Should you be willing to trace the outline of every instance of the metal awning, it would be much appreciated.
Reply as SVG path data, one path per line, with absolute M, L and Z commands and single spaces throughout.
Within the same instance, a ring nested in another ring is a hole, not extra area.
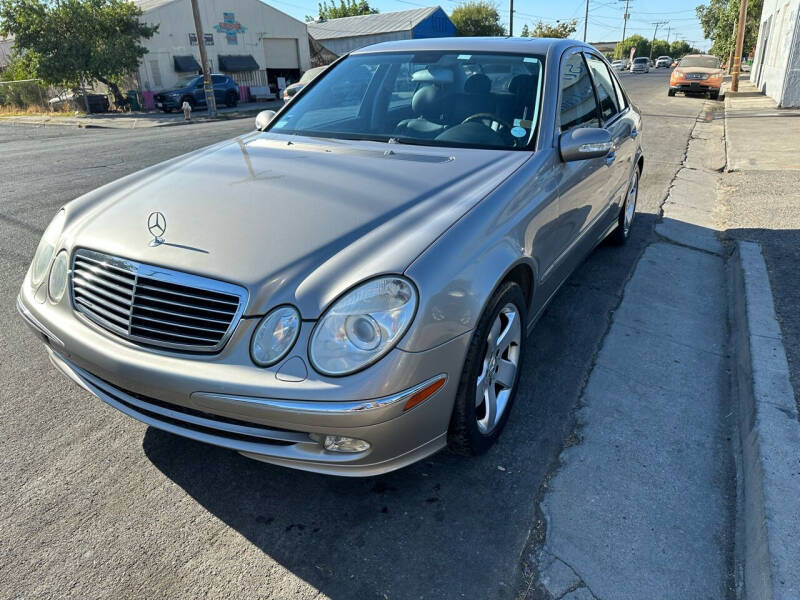
M 194 56 L 189 55 L 187 56 L 173 56 L 174 64 L 174 70 L 177 72 L 195 72 L 200 71 L 201 68 Z
M 219 70 L 223 72 L 231 72 L 254 71 L 259 70 L 259 66 L 258 64 L 252 55 L 218 55 L 218 62 Z

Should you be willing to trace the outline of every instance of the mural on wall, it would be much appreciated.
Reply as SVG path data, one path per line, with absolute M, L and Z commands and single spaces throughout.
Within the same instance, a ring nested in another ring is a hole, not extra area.
M 238 39 L 237 34 L 244 33 L 247 29 L 236 20 L 233 12 L 223 12 L 223 21 L 214 26 L 217 32 L 221 33 L 225 33 L 228 45 L 238 45 Z

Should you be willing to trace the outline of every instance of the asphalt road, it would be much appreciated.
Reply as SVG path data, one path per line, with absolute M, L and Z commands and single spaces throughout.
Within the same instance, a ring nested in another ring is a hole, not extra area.
M 534 500 L 571 427 L 573 410 L 627 279 L 646 245 L 654 239 L 653 226 L 670 182 L 678 168 L 702 100 L 666 96 L 667 72 L 622 76 L 630 94 L 644 112 L 645 175 L 640 188 L 639 212 L 630 242 L 624 249 L 601 245 L 560 291 L 533 333 L 516 405 L 501 442 L 484 457 L 468 460 L 444 452 L 399 472 L 368 479 L 343 479 L 293 471 L 249 460 L 231 452 L 182 439 L 134 422 L 73 385 L 51 367 L 40 345 L 15 312 L 15 296 L 43 229 L 61 204 L 112 179 L 184 152 L 250 130 L 250 119 L 161 129 L 118 131 L 0 126 L 0 346 L 2 350 L 0 418 L 0 598 L 150 598 L 157 597 L 316 598 L 512 598 L 519 584 L 519 559 L 534 521 Z

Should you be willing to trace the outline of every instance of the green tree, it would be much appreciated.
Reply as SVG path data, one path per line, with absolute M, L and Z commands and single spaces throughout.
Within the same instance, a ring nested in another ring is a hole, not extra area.
M 670 55 L 670 45 L 666 40 L 657 40 L 653 43 L 652 50 L 652 56 L 655 60 L 658 56 Z
M 539 20 L 534 27 L 531 37 L 556 38 L 568 38 L 577 30 L 577 20 L 573 19 L 568 21 L 556 21 L 555 25 L 546 24 Z
M 739 0 L 710 0 L 709 4 L 697 6 L 696 12 L 706 39 L 714 39 L 709 52 L 726 61 L 735 45 L 735 33 L 734 28 L 738 19 Z M 743 50 L 745 54 L 752 54 L 757 40 L 761 11 L 762 13 L 763 0 L 748 0 L 748 7 Z
M 450 17 L 456 28 L 459 36 L 501 36 L 506 35 L 506 30 L 500 22 L 497 6 L 486 0 L 466 0 L 453 9 Z
M 523 37 L 530 37 L 530 32 L 529 28 L 527 24 L 524 24 L 521 31 L 520 36 Z
M 40 0 L 0 0 L 0 35 L 15 35 L 14 52 L 23 56 L 29 65 L 35 65 L 35 75 L 47 83 L 78 88 L 82 80 L 99 81 L 107 85 L 112 92 L 118 105 L 128 103 L 120 92 L 118 85 L 122 78 L 136 70 L 141 59 L 147 52 L 140 42 L 151 37 L 159 27 L 141 23 L 142 9 L 127 0 L 62 0 L 55 2 Z
M 334 0 L 331 0 L 329 5 L 327 0 L 323 0 L 318 6 L 319 13 L 318 18 L 322 20 L 326 20 L 352 16 L 357 16 L 371 14 L 377 14 L 379 11 L 369 5 L 367 0 L 340 0 L 338 6 Z M 312 21 L 316 18 L 307 16 L 305 20 Z
M 651 43 L 650 40 L 638 34 L 634 34 L 625 39 L 624 41 L 617 44 L 615 52 L 616 59 L 628 59 L 631 48 L 635 47 L 636 49 L 635 56 L 649 56 Z
M 695 49 L 689 44 L 683 40 L 675 40 L 670 44 L 670 48 L 669 55 L 674 59 L 678 59 L 682 57 L 687 54 L 694 53 Z

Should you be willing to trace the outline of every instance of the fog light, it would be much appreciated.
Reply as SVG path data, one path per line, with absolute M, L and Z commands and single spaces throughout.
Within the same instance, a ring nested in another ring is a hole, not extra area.
M 370 448 L 370 444 L 366 441 L 354 438 L 344 436 L 328 435 L 325 436 L 323 445 L 326 450 L 336 452 L 353 453 L 362 452 Z

